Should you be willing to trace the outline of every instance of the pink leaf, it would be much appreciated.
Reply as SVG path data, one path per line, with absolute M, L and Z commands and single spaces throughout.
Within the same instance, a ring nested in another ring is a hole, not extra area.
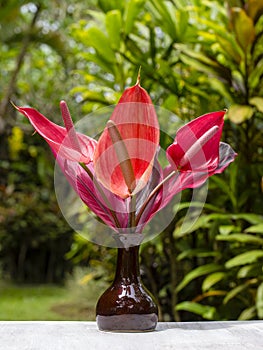
M 55 124 L 49 120 L 43 115 L 36 110 L 32 108 L 28 108 L 16 107 L 18 111 L 25 115 L 29 120 L 35 129 L 46 141 L 54 152 L 59 154 L 65 158 L 76 161 L 81 162 L 88 164 L 93 158 L 94 151 L 96 146 L 96 141 L 90 138 L 83 134 L 79 133 L 75 133 L 74 127 L 68 131 L 64 128 Z M 72 136 L 77 134 L 78 143 L 79 147 L 72 142 Z
M 227 143 L 220 142 L 219 147 L 219 161 L 216 169 L 210 172 L 205 171 L 203 172 L 200 171 L 196 172 L 176 172 L 174 176 L 168 182 L 164 184 L 163 189 L 162 200 L 160 205 L 158 211 L 165 207 L 172 199 L 176 194 L 182 191 L 187 188 L 197 188 L 204 184 L 207 179 L 211 176 L 215 174 L 222 173 L 227 166 L 234 160 L 237 155 L 231 147 Z M 164 169 L 164 177 L 166 177 L 173 171 L 173 167 L 174 166 L 170 165 Z
M 82 201 L 100 218 L 104 221 L 105 224 L 117 231 L 121 228 L 126 228 L 128 220 L 127 206 L 124 200 L 111 193 L 103 187 L 103 197 L 100 191 L 96 186 L 95 182 L 79 164 L 73 161 L 64 158 L 59 155 L 54 154 L 61 169 L 68 181 Z M 92 175 L 94 175 L 93 163 L 91 162 L 87 167 Z
M 219 159 L 219 143 L 222 132 L 224 120 L 223 120 L 225 112 L 223 111 L 219 111 L 206 114 L 194 120 L 180 128 L 177 133 L 174 141 L 172 145 L 167 148 L 167 156 L 171 164 L 180 171 L 206 172 L 210 172 L 217 168 Z

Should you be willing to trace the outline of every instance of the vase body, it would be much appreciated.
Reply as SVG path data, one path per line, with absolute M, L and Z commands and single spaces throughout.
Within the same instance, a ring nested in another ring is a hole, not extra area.
M 96 319 L 99 330 L 110 331 L 151 331 L 155 329 L 158 319 L 158 309 L 152 297 L 142 284 L 141 281 L 139 267 L 139 246 L 124 248 L 118 248 L 117 264 L 115 277 L 111 286 L 102 294 L 97 303 L 96 310 Z

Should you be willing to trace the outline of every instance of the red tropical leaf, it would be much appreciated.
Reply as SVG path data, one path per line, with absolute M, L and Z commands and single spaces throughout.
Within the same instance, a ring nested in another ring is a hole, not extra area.
M 115 108 L 108 125 L 105 129 L 100 138 L 94 155 L 95 173 L 98 178 L 106 188 L 123 198 L 125 198 L 142 189 L 146 184 L 151 175 L 154 159 L 159 143 L 159 126 L 156 114 L 149 95 L 138 83 L 136 85 L 125 90 L 118 104 Z
M 219 160 L 219 145 L 224 123 L 224 111 L 219 111 L 206 114 L 194 120 L 180 128 L 172 145 L 167 148 L 167 156 L 171 164 L 178 170 L 182 172 L 184 171 L 201 172 L 211 172 L 217 168 Z
M 25 115 L 30 121 L 32 125 L 35 129 L 46 141 L 54 152 L 59 154 L 65 158 L 71 160 L 81 162 L 88 164 L 93 158 L 94 151 L 96 146 L 96 141 L 81 133 L 76 133 L 73 127 L 69 130 L 54 123 L 49 120 L 43 115 L 36 110 L 32 108 L 23 107 L 16 107 L 18 111 Z M 77 138 L 77 144 L 75 143 Z

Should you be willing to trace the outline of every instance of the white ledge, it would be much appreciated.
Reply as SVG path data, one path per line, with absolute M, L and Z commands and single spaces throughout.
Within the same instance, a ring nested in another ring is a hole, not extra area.
M 98 330 L 95 322 L 33 321 L 0 321 L 0 350 L 105 350 L 135 350 L 139 349 L 146 350 L 222 350 L 263 350 L 263 321 L 196 322 L 165 322 L 159 323 L 155 332 L 135 333 L 120 333 L 102 332 Z

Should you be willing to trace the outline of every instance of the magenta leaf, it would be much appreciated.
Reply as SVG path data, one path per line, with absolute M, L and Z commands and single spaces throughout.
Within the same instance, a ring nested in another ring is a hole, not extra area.
M 217 112 L 212 112 L 195 119 L 189 123 L 180 128 L 177 133 L 174 141 L 172 145 L 167 148 L 167 157 L 174 168 L 180 171 L 210 172 L 217 168 L 219 159 L 219 144 L 222 132 L 223 126 L 224 111 Z
M 103 220 L 105 224 L 118 231 L 122 228 L 127 228 L 128 215 L 125 201 L 119 197 L 109 192 L 107 189 L 103 188 L 103 196 L 100 191 L 96 186 L 95 182 L 79 164 L 73 161 L 64 158 L 57 154 L 56 160 L 68 181 L 82 201 L 101 219 Z M 92 161 L 87 167 L 92 175 L 94 175 L 94 171 Z
M 54 152 L 59 154 L 65 158 L 76 161 L 81 162 L 88 164 L 93 158 L 94 151 L 97 143 L 96 141 L 81 133 L 76 133 L 73 128 L 68 131 L 64 128 L 54 123 L 49 120 L 43 115 L 36 110 L 32 108 L 28 108 L 16 107 L 18 111 L 25 115 L 30 121 L 32 125 L 35 129 L 46 141 Z M 78 143 L 79 147 L 74 143 L 72 142 L 73 136 L 77 135 Z
M 215 174 L 222 173 L 227 166 L 234 160 L 237 155 L 231 147 L 231 146 L 225 143 L 220 142 L 219 147 L 219 161 L 216 169 L 210 172 L 203 171 L 193 172 L 175 172 L 175 174 L 168 182 L 164 184 L 163 189 L 162 200 L 160 205 L 158 211 L 165 207 L 171 200 L 176 194 L 182 191 L 187 188 L 191 188 L 193 189 L 199 187 L 204 184 L 207 179 L 211 176 Z M 170 165 L 164 169 L 164 177 L 168 176 L 173 171 L 173 167 L 174 166 Z

